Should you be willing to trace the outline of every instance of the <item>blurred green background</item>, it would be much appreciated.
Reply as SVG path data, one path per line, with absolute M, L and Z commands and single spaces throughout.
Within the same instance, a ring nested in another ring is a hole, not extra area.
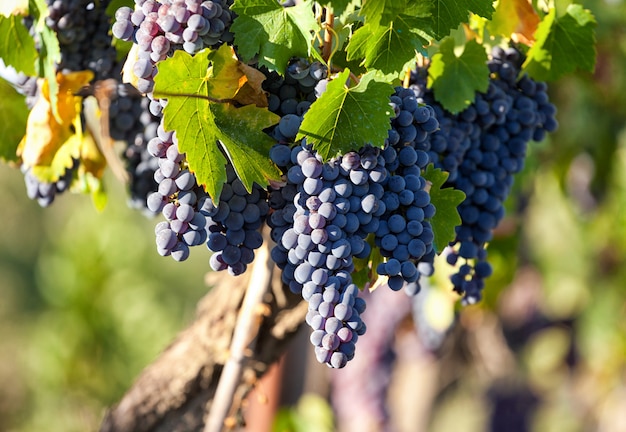
M 572 76 L 550 86 L 551 96 L 559 110 L 560 129 L 545 141 L 532 146 L 525 170 L 516 181 L 515 192 L 507 204 L 508 214 L 488 252 L 495 270 L 487 284 L 484 302 L 461 310 L 457 325 L 441 351 L 430 356 L 428 362 L 437 379 L 422 426 L 396 419 L 397 430 L 430 431 L 532 430 L 541 432 L 626 431 L 626 5 L 620 0 L 583 2 L 597 17 L 598 57 L 596 73 Z M 28 200 L 20 171 L 0 164 L 0 181 L 4 198 L 0 226 L 0 431 L 95 431 L 106 406 L 117 401 L 143 367 L 149 363 L 193 317 L 195 304 L 207 290 L 203 277 L 208 268 L 208 252 L 196 250 L 183 264 L 155 254 L 153 228 L 155 222 L 126 207 L 124 190 L 113 178 L 108 179 L 109 203 L 101 214 L 94 209 L 88 197 L 63 195 L 47 210 Z M 526 413 L 526 422 L 517 429 L 499 427 L 493 420 L 499 401 L 509 398 L 510 411 Z M 398 404 L 407 399 L 392 392 Z
M 0 176 L 5 202 L 3 207 L 0 233 L 0 431 L 87 431 L 96 429 L 105 407 L 118 399 L 144 366 L 148 364 L 193 317 L 196 303 L 207 290 L 203 277 L 208 267 L 208 253 L 200 253 L 181 264 L 155 254 L 153 229 L 156 222 L 127 207 L 125 190 L 113 178 L 109 179 L 110 192 L 109 203 L 102 213 L 96 211 L 87 196 L 62 195 L 48 209 L 41 209 L 36 202 L 26 199 L 22 176 L 18 170 L 0 165 Z

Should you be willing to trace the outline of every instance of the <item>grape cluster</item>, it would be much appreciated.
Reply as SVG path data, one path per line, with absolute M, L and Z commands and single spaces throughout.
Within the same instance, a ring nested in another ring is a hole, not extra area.
M 389 177 L 383 182 L 384 190 L 382 201 L 386 210 L 382 215 L 378 228 L 375 233 L 375 242 L 386 261 L 377 266 L 377 274 L 389 276 L 388 285 L 393 290 L 399 290 L 404 287 L 408 294 L 415 294 L 419 289 L 417 282 L 420 276 L 419 262 L 432 263 L 434 256 L 433 243 L 434 235 L 429 219 L 434 216 L 435 208 L 430 202 L 427 182 L 421 175 L 429 162 L 430 135 L 438 129 L 439 125 L 433 109 L 427 105 L 420 105 L 412 90 L 399 87 L 391 97 L 391 105 L 395 113 L 385 148 L 382 154 Z
M 61 52 L 61 61 L 59 65 L 59 70 L 68 70 L 73 71 L 90 70 L 94 72 L 96 80 L 105 79 L 112 76 L 116 65 L 116 49 L 111 45 L 112 40 L 109 34 L 110 20 L 105 11 L 110 1 L 76 0 L 68 1 L 46 0 L 49 13 L 46 19 L 47 26 L 56 32 Z
M 284 77 L 273 71 L 269 73 L 264 67 L 260 70 L 266 74 L 267 78 L 263 83 L 263 89 L 268 92 L 268 109 L 282 117 L 288 116 L 295 124 L 295 116 L 301 117 L 322 92 L 328 77 L 328 68 L 318 61 L 311 63 L 307 59 L 295 58 L 288 64 L 287 71 Z M 277 128 L 274 137 L 279 141 L 291 138 L 292 134 L 286 135 L 282 134 L 283 128 Z M 297 131 L 296 127 L 293 137 Z M 293 126 L 289 130 L 293 131 Z
M 149 100 L 141 96 L 132 85 L 118 83 L 110 99 L 109 110 L 109 132 L 112 139 L 124 142 L 125 147 L 121 155 L 129 175 L 129 183 L 128 187 L 130 196 L 129 207 L 141 209 L 153 214 L 146 206 L 147 195 L 157 191 L 158 185 L 154 178 L 155 171 L 159 168 L 158 160 L 149 153 L 147 144 L 152 139 L 157 137 L 157 129 L 161 121 L 160 117 L 154 116 L 148 110 Z
M 273 240 L 278 244 L 272 249 L 272 258 L 283 271 L 283 281 L 295 293 L 300 293 L 309 303 L 307 322 L 312 328 L 311 341 L 315 347 L 318 360 L 332 367 L 341 367 L 354 356 L 352 341 L 365 331 L 359 316 L 362 308 L 360 299 L 354 301 L 351 274 L 354 270 L 353 258 L 368 258 L 372 247 L 365 239 L 371 234 L 386 261 L 377 267 L 378 274 L 389 276 L 389 284 L 395 291 L 405 286 L 409 295 L 418 292 L 419 263 L 433 261 L 433 231 L 429 221 L 436 211 L 430 201 L 427 182 L 420 174 L 429 161 L 429 137 L 439 127 L 433 109 L 418 102 L 413 90 L 398 88 L 390 101 L 395 114 L 384 150 L 368 146 L 325 162 L 303 141 L 289 148 L 296 136 L 302 120 L 302 113 L 324 91 L 328 72 L 313 76 L 312 71 L 318 72 L 315 65 L 300 59 L 290 61 L 285 79 L 268 79 L 266 88 L 270 94 L 270 108 L 283 117 L 271 133 L 279 142 L 270 150 L 270 157 L 286 174 L 286 186 L 270 191 L 269 202 L 272 212 L 268 219 Z M 344 329 L 338 341 L 334 337 L 340 329 Z M 341 339 L 349 335 L 348 329 L 352 330 L 348 340 Z
M 456 291 L 463 294 L 465 304 L 480 301 L 485 278 L 493 272 L 487 260 L 486 244 L 492 239 L 493 231 L 504 216 L 503 204 L 509 194 L 513 181 L 513 176 L 523 168 L 527 145 L 530 140 L 542 140 L 546 132 L 554 131 L 557 127 L 555 117 L 556 109 L 548 100 L 546 83 L 536 82 L 527 76 L 518 77 L 523 59 L 516 49 L 495 48 L 488 63 L 491 76 L 489 87 L 485 94 L 478 94 L 473 104 L 457 115 L 452 115 L 435 105 L 444 126 L 433 138 L 430 152 L 431 158 L 435 164 L 452 171 L 447 184 L 465 192 L 467 198 L 458 208 L 462 223 L 456 229 L 456 237 L 447 256 L 448 263 L 458 267 L 451 279 Z M 411 87 L 419 98 L 430 101 L 433 97 L 426 88 L 423 72 L 418 71 L 413 76 L 416 81 Z M 449 145 L 444 147 L 441 143 L 447 140 Z
M 368 306 L 362 318 L 368 325 L 368 332 L 359 339 L 359 356 L 352 360 L 350 366 L 337 371 L 331 375 L 331 399 L 336 418 L 337 431 L 362 431 L 371 430 L 388 431 L 393 430 L 390 424 L 390 415 L 387 400 L 389 395 L 388 390 L 392 379 L 396 358 L 395 353 L 397 341 L 395 335 L 400 323 L 407 318 L 412 302 L 387 289 L 378 289 L 372 292 L 365 290 L 362 295 Z M 367 377 L 367 385 L 363 385 L 363 377 Z
M 360 316 L 365 308 L 365 302 L 357 296 L 359 290 L 352 282 L 351 272 L 354 271 L 353 257 L 362 258 L 369 256 L 371 249 L 365 238 L 378 229 L 379 219 L 386 209 L 381 201 L 384 191 L 380 183 L 386 179 L 384 160 L 376 148 L 368 146 L 323 163 L 321 158 L 303 141 L 291 150 L 287 144 L 277 144 L 270 152 L 271 159 L 287 173 L 287 185 L 270 193 L 269 201 L 273 211 L 267 222 L 272 229 L 272 237 L 277 243 L 272 252 L 272 258 L 282 270 L 283 282 L 295 293 L 300 293 L 310 306 L 306 321 L 313 330 L 310 339 L 315 348 L 317 360 L 336 368 L 343 367 L 354 355 L 354 342 L 366 330 Z
M 184 50 L 192 55 L 205 47 L 213 47 L 223 42 L 232 42 L 233 36 L 228 30 L 234 17 L 233 13 L 229 9 L 231 2 L 226 0 L 164 0 L 160 2 L 153 0 L 135 0 L 135 9 L 120 7 L 115 14 L 115 22 L 112 27 L 112 33 L 117 38 L 128 41 L 132 40 L 139 48 L 138 57 L 133 66 L 133 72 L 137 79 L 137 89 L 143 93 L 151 93 L 154 87 L 154 77 L 157 72 L 155 64 L 169 56 L 176 50 Z M 156 102 L 150 107 L 155 115 L 161 110 Z
M 56 195 L 64 192 L 68 190 L 73 178 L 75 172 L 78 167 L 79 163 L 78 159 L 73 159 L 73 165 L 66 169 L 65 173 L 56 181 L 52 182 L 48 182 L 42 181 L 32 172 L 32 168 L 26 168 L 23 164 L 21 168 L 24 178 L 26 187 L 27 195 L 31 200 L 36 200 L 41 207 L 48 207 L 55 199 Z
M 250 194 L 246 189 L 232 167 L 227 165 L 227 181 L 223 186 L 218 205 L 207 195 L 200 200 L 199 208 L 201 213 L 207 216 L 208 222 L 207 226 L 208 234 L 207 246 L 213 253 L 210 260 L 210 266 L 214 271 L 228 270 L 230 274 L 236 276 L 245 272 L 248 264 L 252 263 L 254 259 L 254 251 L 262 245 L 263 241 L 260 229 L 264 223 L 269 210 L 267 199 L 267 191 L 254 183 Z
M 154 178 L 158 185 L 158 190 L 147 196 L 147 208 L 154 213 L 160 212 L 165 216 L 166 221 L 158 223 L 155 229 L 157 249 L 158 253 L 163 256 L 171 255 L 176 261 L 182 261 L 187 259 L 189 255 L 189 247 L 199 245 L 205 242 L 207 237 L 206 227 L 207 223 L 205 215 L 200 212 L 197 205 L 204 191 L 196 183 L 196 177 L 184 166 L 184 156 L 179 152 L 175 133 L 166 131 L 160 124 L 157 130 L 157 136 L 149 141 L 147 145 L 148 152 L 154 157 L 158 159 L 158 167 L 154 173 Z
M 243 274 L 254 258 L 254 250 L 261 246 L 263 241 L 260 229 L 269 210 L 266 191 L 255 184 L 249 193 L 231 166 L 227 166 L 227 181 L 224 185 L 217 204 L 197 183 L 195 175 L 188 169 L 185 156 L 179 152 L 175 132 L 166 132 L 161 123 L 157 129 L 157 136 L 148 141 L 147 150 L 158 162 L 158 167 L 154 173 L 154 179 L 158 184 L 158 189 L 147 197 L 147 208 L 154 213 L 160 212 L 165 216 L 166 221 L 158 223 L 155 230 L 156 234 L 157 250 L 163 256 L 171 255 L 177 261 L 185 260 L 189 255 L 189 247 L 206 243 L 209 250 L 213 251 L 210 261 L 210 265 L 214 271 L 228 270 L 233 275 Z

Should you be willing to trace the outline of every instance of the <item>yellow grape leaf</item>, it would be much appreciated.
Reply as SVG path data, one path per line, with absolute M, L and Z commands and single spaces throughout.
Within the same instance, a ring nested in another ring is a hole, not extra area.
M 100 150 L 94 138 L 89 131 L 86 131 L 80 142 L 80 164 L 78 168 L 78 180 L 76 184 L 76 190 L 81 193 L 87 193 L 91 194 L 92 200 L 97 210 L 102 211 L 106 205 L 107 199 L 104 189 L 102 179 L 107 163 L 106 159 Z
M 72 167 L 74 159 L 79 159 L 80 155 L 80 149 L 82 137 L 82 132 L 80 129 L 80 116 L 77 116 L 73 123 L 74 127 L 78 127 L 77 133 L 69 135 L 67 139 L 59 144 L 58 148 L 51 156 L 51 160 L 46 163 L 36 164 L 32 166 L 32 173 L 42 181 L 51 182 L 57 181 L 65 173 L 68 168 Z
M 207 79 L 210 79 L 212 86 L 211 96 L 217 99 L 226 100 L 233 100 L 238 102 L 243 105 L 255 104 L 259 107 L 267 107 L 267 99 L 261 85 L 266 78 L 263 73 L 241 62 L 238 58 L 233 48 L 228 46 L 223 46 L 211 58 L 213 66 L 207 73 Z
M 251 67 L 244 63 L 239 62 L 239 69 L 245 76 L 245 82 L 240 87 L 234 99 L 242 105 L 254 104 L 258 107 L 262 108 L 268 106 L 267 96 L 266 95 L 262 88 L 262 82 L 267 78 L 264 74 L 258 70 Z
M 534 34 L 540 21 L 539 17 L 531 4 L 528 0 L 499 0 L 497 7 L 492 20 L 488 25 L 490 32 L 512 38 L 516 42 L 523 43 L 530 46 L 534 41 Z
M 72 158 L 77 157 L 77 147 L 71 139 L 74 135 L 79 135 L 78 140 L 82 136 L 80 124 L 81 97 L 75 95 L 81 87 L 89 83 L 93 76 L 92 72 L 86 71 L 66 74 L 59 73 L 56 77 L 59 90 L 56 107 L 57 116 L 54 115 L 54 108 L 50 100 L 50 92 L 48 80 L 43 80 L 41 87 L 41 95 L 31 111 L 27 120 L 26 133 L 18 147 L 17 153 L 26 167 L 33 167 L 33 172 L 43 181 L 53 182 L 63 175 L 66 169 L 73 165 Z
M 89 131 L 85 131 L 80 142 L 79 150 L 80 148 L 80 160 L 79 173 L 83 172 L 87 172 L 99 179 L 103 176 L 107 164 L 106 159 L 102 153 L 93 136 Z
M 530 46 L 535 41 L 534 34 L 540 22 L 540 19 L 537 13 L 529 1 L 523 0 L 515 0 L 515 9 L 519 19 L 518 25 L 512 35 L 512 39 L 517 42 L 523 43 Z

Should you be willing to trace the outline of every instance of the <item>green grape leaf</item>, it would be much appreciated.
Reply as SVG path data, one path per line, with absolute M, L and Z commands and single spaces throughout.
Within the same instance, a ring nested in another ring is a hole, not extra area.
M 355 32 L 346 48 L 347 54 L 347 60 L 363 59 L 362 64 L 369 70 L 380 70 L 383 74 L 399 73 L 407 62 L 414 58 L 417 52 L 423 52 L 428 42 L 422 35 L 415 30 L 420 26 L 419 18 L 406 15 L 398 15 L 394 21 L 390 21 L 387 25 L 379 25 L 367 23 Z
M 395 20 L 398 15 L 406 11 L 407 4 L 407 0 L 381 0 L 377 1 L 366 1 L 359 13 L 365 17 L 365 22 L 376 26 L 380 25 L 384 26 Z
M 423 173 L 423 177 L 431 184 L 430 191 L 431 202 L 436 209 L 436 214 L 430 219 L 434 234 L 433 244 L 435 251 L 439 254 L 449 243 L 455 239 L 455 227 L 461 224 L 461 220 L 457 208 L 465 199 L 465 194 L 461 191 L 451 187 L 442 189 L 442 187 L 449 175 L 450 174 L 440 169 L 435 169 L 431 163 Z
M 32 76 L 36 74 L 35 66 L 38 55 L 34 41 L 28 30 L 22 22 L 22 18 L 18 16 L 13 15 L 8 18 L 0 15 L 0 57 L 7 66 L 13 66 L 18 72 L 22 72 L 27 75 Z
M 312 4 L 311 0 L 306 0 L 293 7 L 284 8 L 276 0 L 237 0 L 231 9 L 238 14 L 230 29 L 235 35 L 234 44 L 243 60 L 248 61 L 258 55 L 259 65 L 266 66 L 271 70 L 284 74 L 287 63 L 291 57 L 308 57 L 311 53 L 311 44 L 314 33 L 320 29 L 312 10 Z
M 474 101 L 476 91 L 486 92 L 489 84 L 489 70 L 486 64 L 487 60 L 487 55 L 483 47 L 473 40 L 468 41 L 464 48 L 463 52 L 458 58 L 455 54 L 455 43 L 453 37 L 448 37 L 441 42 L 439 52 L 433 55 L 428 72 L 428 86 L 433 89 L 435 99 L 439 102 L 449 111 L 453 113 L 458 113 L 468 106 Z
M 376 272 L 377 266 L 384 261 L 384 259 L 380 252 L 380 248 L 375 245 L 374 236 L 370 235 L 366 240 L 369 244 L 371 248 L 371 251 L 368 257 L 364 258 L 359 258 L 353 257 L 354 269 L 352 276 L 353 283 L 362 291 L 367 285 L 370 289 L 374 285 L 379 276 Z
M 536 80 L 548 81 L 556 80 L 562 76 L 580 69 L 587 71 L 593 71 L 596 59 L 595 40 L 595 31 L 596 21 L 591 12 L 576 4 L 570 4 L 563 15 L 558 16 L 555 9 L 551 9 L 539 25 L 534 35 L 536 41 L 529 51 L 523 69 Z
M 357 150 L 365 144 L 369 144 L 382 148 L 387 137 L 393 112 L 389 104 L 389 97 L 394 92 L 392 85 L 382 82 L 376 81 L 373 72 L 367 73 L 356 86 L 350 88 L 346 87 L 350 74 L 349 68 L 345 70 L 329 83 L 326 90 L 311 106 L 305 114 L 296 141 L 305 138 L 325 160 L 338 154 L 342 154 L 351 150 Z
M 351 3 L 355 0 L 323 0 L 316 2 L 321 5 L 328 8 L 328 7 L 332 8 L 333 13 L 337 16 L 343 14 Z
M 443 38 L 449 34 L 450 30 L 455 29 L 462 23 L 467 23 L 469 19 L 469 11 L 485 18 L 491 19 L 494 10 L 492 0 L 434 0 L 432 8 L 432 16 L 427 19 L 433 32 L 432 37 L 437 40 Z
M 267 110 L 251 104 L 238 108 L 224 100 L 237 99 L 237 94 L 245 87 L 242 83 L 251 81 L 245 72 L 247 68 L 237 60 L 231 47 L 224 45 L 217 51 L 204 50 L 192 56 L 182 51 L 176 51 L 174 56 L 159 63 L 159 72 L 155 78 L 155 97 L 167 98 L 168 103 L 164 110 L 164 125 L 166 129 L 176 131 L 180 151 L 186 154 L 189 167 L 212 198 L 217 202 L 226 178 L 226 154 L 247 190 L 251 191 L 253 181 L 264 187 L 271 181 L 280 181 L 281 172 L 268 158 L 269 150 L 276 142 L 262 131 L 278 122 L 279 117 Z
M 2 102 L 0 105 L 0 124 L 4 125 L 0 130 L 0 159 L 6 162 L 11 161 L 16 162 L 18 159 L 16 152 L 21 139 L 25 133 L 28 114 L 28 109 L 25 102 L 25 97 L 17 92 L 10 84 L 3 79 L 0 79 L 0 99 Z
M 107 7 L 106 8 L 105 13 L 109 16 L 114 17 L 116 11 L 120 8 L 124 6 L 129 7 L 133 9 L 136 3 L 132 0 L 111 0 Z

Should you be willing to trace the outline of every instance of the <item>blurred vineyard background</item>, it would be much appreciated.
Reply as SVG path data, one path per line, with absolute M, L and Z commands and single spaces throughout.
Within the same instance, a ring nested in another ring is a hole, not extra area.
M 495 272 L 488 282 L 482 304 L 456 309 L 455 325 L 436 350 L 408 319 L 397 329 L 393 343 L 395 360 L 389 397 L 390 431 L 532 431 L 547 432 L 626 431 L 626 4 L 620 0 L 582 2 L 598 19 L 598 64 L 594 75 L 575 75 L 550 86 L 551 97 L 559 109 L 560 131 L 532 146 L 526 169 L 516 181 L 516 192 L 507 203 L 508 215 L 488 250 Z M 0 430 L 64 432 L 96 430 L 105 408 L 119 399 L 140 371 L 193 319 L 195 306 L 207 289 L 203 277 L 208 268 L 208 253 L 199 249 L 183 264 L 159 257 L 154 250 L 153 221 L 126 206 L 125 190 L 112 178 L 108 178 L 109 202 L 104 212 L 97 212 L 86 197 L 63 195 L 48 210 L 27 199 L 20 171 L 0 165 L 3 200 L 0 227 Z M 274 430 L 315 431 L 334 430 L 329 393 L 331 370 L 311 366 L 305 373 L 316 380 L 290 376 L 288 364 L 283 369 L 283 389 L 298 381 L 304 397 L 299 404 L 279 412 Z M 450 323 L 452 298 L 437 277 L 432 281 L 424 317 L 431 330 Z M 261 430 L 262 422 L 249 417 L 250 430 Z M 356 405 L 353 416 L 365 415 Z M 367 375 L 359 385 L 366 387 Z M 369 330 L 377 323 L 367 322 Z

